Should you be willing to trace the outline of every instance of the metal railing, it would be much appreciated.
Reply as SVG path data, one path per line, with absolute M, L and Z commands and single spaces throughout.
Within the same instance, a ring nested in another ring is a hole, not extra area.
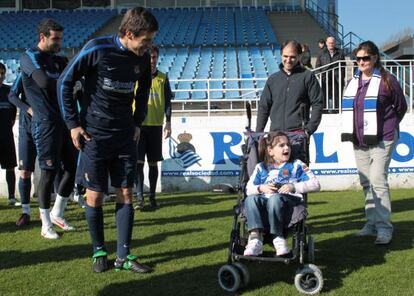
M 344 28 L 342 24 L 338 21 L 338 17 L 336 14 L 333 18 L 331 13 L 329 13 L 316 4 L 313 0 L 306 0 L 304 6 L 306 10 L 318 23 L 325 31 L 329 36 L 333 36 L 344 52 L 345 55 L 352 55 L 353 50 L 361 43 L 367 40 L 365 40 L 353 32 L 349 32 L 345 34 Z M 391 59 L 393 58 L 381 51 L 381 55 L 383 59 Z
M 206 113 L 210 116 L 211 113 L 244 112 L 246 103 L 250 101 L 255 111 L 262 92 L 262 87 L 257 87 L 260 83 L 264 84 L 267 78 L 224 78 L 220 79 L 190 79 L 170 80 L 170 83 L 174 84 L 179 87 L 172 88 L 175 98 L 172 102 L 173 112 L 187 113 Z M 193 83 L 200 82 L 204 82 L 207 86 L 204 88 L 180 88 L 179 84 L 188 82 Z M 229 82 L 237 82 L 238 86 L 230 88 L 226 85 Z M 244 82 L 248 82 L 252 86 L 244 87 L 242 86 Z M 215 86 L 217 82 L 225 86 L 219 87 Z M 196 93 L 202 93 L 201 96 Z M 186 95 L 179 95 L 181 93 Z
M 338 17 L 335 15 L 334 19 L 331 14 L 326 11 L 319 6 L 312 0 L 306 0 L 304 5 L 305 9 L 318 23 L 325 31 L 329 36 L 334 36 L 339 44 L 343 45 L 344 29 L 342 25 L 337 21 Z
M 334 62 L 312 70 L 317 78 L 324 93 L 325 100 L 324 103 L 324 110 L 327 111 L 341 112 L 341 100 L 345 86 L 352 77 L 357 67 L 355 60 L 345 60 Z M 410 114 L 413 110 L 414 82 L 414 60 L 382 60 L 382 63 L 386 70 L 387 70 L 395 76 L 400 83 L 401 87 L 406 98 Z
M 237 78 L 229 79 L 223 78 L 221 79 L 199 79 L 171 80 L 171 83 L 179 85 L 182 82 L 188 82 L 192 83 L 198 81 L 207 83 L 205 88 L 196 88 L 192 87 L 184 89 L 173 88 L 176 98 L 172 102 L 174 113 L 199 113 L 211 115 L 212 114 L 225 114 L 229 112 L 244 112 L 246 103 L 250 101 L 253 111 L 257 111 L 257 105 L 263 89 L 258 85 L 263 85 L 267 78 Z M 357 66 L 355 60 L 341 60 L 312 70 L 319 82 L 325 98 L 324 105 L 324 111 L 328 113 L 341 113 L 341 100 L 346 83 L 350 80 Z M 384 67 L 396 77 L 399 81 L 409 106 L 409 112 L 413 114 L 414 92 L 414 60 L 382 60 Z M 236 81 L 239 87 L 234 87 L 230 88 L 226 87 L 227 83 Z M 250 83 L 251 87 L 241 87 L 245 82 Z M 187 94 L 179 99 L 178 93 L 184 93 Z M 216 82 L 223 83 L 222 87 L 215 86 Z M 202 97 L 195 93 L 203 93 Z

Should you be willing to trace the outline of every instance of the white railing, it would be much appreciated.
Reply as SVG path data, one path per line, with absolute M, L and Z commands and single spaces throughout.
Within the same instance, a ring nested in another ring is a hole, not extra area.
M 347 83 L 352 77 L 357 67 L 355 60 L 344 60 L 342 61 L 337 61 L 313 70 L 319 82 L 324 93 L 325 100 L 324 103 L 324 110 L 326 111 L 341 112 L 341 106 L 340 104 L 344 89 Z M 414 60 L 383 60 L 382 62 L 385 68 L 395 76 L 399 81 L 407 101 L 409 108 L 408 112 L 413 113 L 414 81 Z
M 207 112 L 209 116 L 211 113 L 228 112 L 237 112 L 244 111 L 246 102 L 250 102 L 255 110 L 261 94 L 263 87 L 258 87 L 259 83 L 265 84 L 267 78 L 223 78 L 221 79 L 190 79 L 170 80 L 171 83 L 175 84 L 173 91 L 175 98 L 172 102 L 173 108 L 173 112 L 188 112 L 190 113 Z M 180 83 L 190 83 L 203 82 L 206 84 L 206 88 L 180 88 Z M 239 87 L 226 87 L 231 82 L 236 82 Z M 248 87 L 242 86 L 245 82 L 251 85 Z M 216 84 L 223 84 L 222 87 L 217 87 Z M 196 95 L 201 92 L 204 95 Z M 199 98 L 204 96 L 204 98 Z
M 220 79 L 193 79 L 171 80 L 174 85 L 173 90 L 176 98 L 172 101 L 174 113 L 201 113 L 205 114 L 235 112 L 244 112 L 246 102 L 251 102 L 253 112 L 257 110 L 257 103 L 260 98 L 261 92 L 267 78 L 224 78 Z M 324 111 L 328 113 L 332 112 L 336 113 L 341 112 L 341 106 L 340 104 L 345 84 L 351 79 L 357 64 L 352 60 L 344 60 L 335 62 L 313 70 L 320 84 L 326 99 L 324 102 Z M 399 81 L 406 97 L 409 108 L 408 112 L 413 113 L 414 79 L 414 60 L 385 60 L 383 63 L 386 69 L 392 73 Z M 186 82 L 195 85 L 195 82 L 205 83 L 205 87 L 197 88 L 193 87 L 181 88 L 179 85 Z M 226 87 L 230 84 L 235 84 L 238 86 L 233 88 Z M 242 87 L 247 83 L 251 86 Z M 221 84 L 220 88 L 215 84 Z

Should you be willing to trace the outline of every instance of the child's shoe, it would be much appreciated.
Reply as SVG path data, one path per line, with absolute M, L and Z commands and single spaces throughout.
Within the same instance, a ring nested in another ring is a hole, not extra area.
M 287 240 L 285 238 L 277 236 L 273 241 L 273 244 L 276 250 L 276 255 L 278 256 L 282 256 L 287 254 L 291 251 L 289 249 Z
M 244 256 L 257 256 L 262 254 L 263 252 L 263 242 L 257 238 L 255 238 L 249 240 L 244 252 Z

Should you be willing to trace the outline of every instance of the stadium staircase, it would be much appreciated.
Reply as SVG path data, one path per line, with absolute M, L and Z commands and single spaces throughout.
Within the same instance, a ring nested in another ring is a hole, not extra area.
M 282 43 L 284 41 L 294 39 L 309 45 L 312 57 L 316 57 L 319 51 L 318 44 L 318 40 L 321 38 L 326 38 L 327 34 L 316 21 L 307 11 L 285 12 L 277 12 L 269 11 L 268 16 L 270 22 L 278 40 Z

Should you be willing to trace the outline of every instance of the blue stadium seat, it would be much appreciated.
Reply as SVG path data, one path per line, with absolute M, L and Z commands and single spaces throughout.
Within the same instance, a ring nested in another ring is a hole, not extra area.
M 207 98 L 207 92 L 205 91 L 193 91 L 192 94 L 192 99 L 199 100 L 203 100 Z
M 79 34 L 80 44 L 84 43 L 92 34 L 116 15 L 116 11 L 108 9 L 92 9 L 94 10 L 83 11 L 79 10 L 68 12 L 70 11 L 59 11 L 55 10 L 39 11 L 7 13 L 0 13 L 0 21 L 3 31 L 1 36 L 6 37 L 9 42 L 2 44 L 2 48 L 22 49 L 35 46 L 35 41 L 33 37 L 37 35 L 36 28 L 41 19 L 48 17 L 54 18 L 65 27 L 66 32 L 78 32 Z M 64 40 L 64 47 L 68 44 Z

